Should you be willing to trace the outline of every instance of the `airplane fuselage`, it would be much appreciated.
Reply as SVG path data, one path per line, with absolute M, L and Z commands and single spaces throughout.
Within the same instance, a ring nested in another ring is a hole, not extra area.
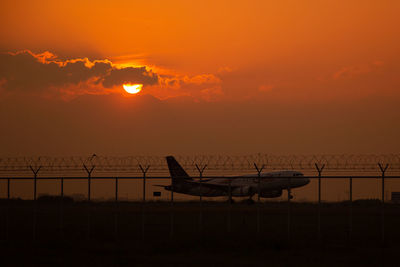
M 186 181 L 176 182 L 169 186 L 166 186 L 165 189 L 171 191 L 195 196 L 214 197 L 223 196 L 244 197 L 248 196 L 251 197 L 255 194 L 260 193 L 260 197 L 278 197 L 282 194 L 282 190 L 287 190 L 303 186 L 309 183 L 309 178 L 304 178 L 302 173 L 295 171 L 280 171 L 261 174 L 260 178 L 256 175 L 246 175 L 234 177 L 225 177 L 209 179 L 193 181 Z

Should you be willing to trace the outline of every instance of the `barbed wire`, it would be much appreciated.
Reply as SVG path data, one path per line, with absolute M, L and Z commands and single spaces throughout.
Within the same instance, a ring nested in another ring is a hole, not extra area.
M 337 155 L 333 154 L 327 155 L 280 155 L 260 154 L 238 155 L 212 155 L 176 156 L 176 158 L 182 166 L 190 171 L 194 171 L 196 164 L 202 166 L 207 165 L 207 171 L 212 173 L 225 172 L 254 171 L 254 164 L 260 166 L 264 165 L 266 170 L 301 170 L 306 171 L 315 170 L 315 163 L 320 166 L 325 165 L 325 171 L 357 171 L 361 172 L 370 171 L 376 171 L 378 163 L 390 165 L 390 171 L 400 171 L 400 154 L 367 155 L 357 154 L 351 155 L 347 154 Z M 90 168 L 95 167 L 96 173 L 110 174 L 117 173 L 142 173 L 139 165 L 146 166 L 151 166 L 151 173 L 161 173 L 165 174 L 168 170 L 165 157 L 161 156 L 126 156 L 122 157 L 114 156 L 98 156 L 94 154 L 87 157 L 45 157 L 41 156 L 35 157 L 8 157 L 0 158 L 0 175 L 4 176 L 17 174 L 22 175 L 29 173 L 40 168 L 40 173 L 51 174 L 68 174 L 73 175 L 77 173 L 82 174 L 85 165 Z

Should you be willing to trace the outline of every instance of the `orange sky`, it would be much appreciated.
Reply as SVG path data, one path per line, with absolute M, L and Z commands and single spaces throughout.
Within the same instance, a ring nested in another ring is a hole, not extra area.
M 105 154 L 222 153 L 390 153 L 399 151 L 400 49 L 399 19 L 400 1 L 390 1 L 127 1 L 4 1 L 0 1 L 0 105 L 0 117 L 3 122 L 1 134 L 1 155 L 31 155 L 90 154 L 94 152 Z M 127 96 L 122 89 L 122 82 L 144 83 L 144 88 L 138 96 Z

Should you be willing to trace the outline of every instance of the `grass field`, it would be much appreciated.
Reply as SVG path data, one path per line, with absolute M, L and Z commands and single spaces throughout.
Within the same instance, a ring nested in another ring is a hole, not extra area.
M 323 203 L 321 207 L 321 238 L 318 240 L 318 205 L 310 203 L 298 203 L 272 202 L 250 205 L 244 203 L 204 202 L 201 208 L 199 202 L 175 202 L 173 206 L 168 202 L 149 202 L 144 205 L 136 202 L 69 202 L 64 200 L 61 206 L 59 201 L 39 201 L 13 200 L 9 201 L 0 201 L 2 209 L 2 240 L 1 245 L 2 261 L 10 265 L 55 265 L 102 266 L 127 265 L 211 266 L 231 265 L 236 266 L 286 266 L 290 265 L 303 266 L 382 266 L 383 260 L 386 266 L 399 266 L 400 236 L 400 205 L 385 204 L 385 242 L 382 244 L 381 203 L 375 200 L 357 201 L 352 204 L 352 232 L 349 227 L 350 203 Z M 288 211 L 290 207 L 290 226 L 288 229 Z M 200 212 L 203 216 L 200 224 Z M 259 232 L 257 221 L 259 215 Z

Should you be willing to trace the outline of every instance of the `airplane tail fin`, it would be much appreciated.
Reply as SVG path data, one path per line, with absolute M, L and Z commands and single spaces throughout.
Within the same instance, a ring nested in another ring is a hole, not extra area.
M 176 160 L 173 156 L 167 156 L 166 158 L 168 165 L 168 166 L 172 181 L 173 184 L 185 181 L 186 180 L 193 180 L 185 171 L 181 166 Z

